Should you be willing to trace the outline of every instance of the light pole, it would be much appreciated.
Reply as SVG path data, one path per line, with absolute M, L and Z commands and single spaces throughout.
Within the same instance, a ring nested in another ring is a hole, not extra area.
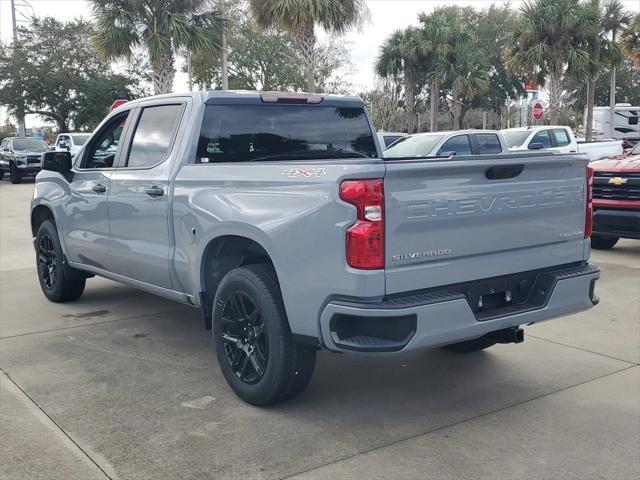
M 11 0 L 12 27 L 13 31 L 13 55 L 16 55 L 17 37 L 17 30 L 16 9 L 15 0 Z M 18 126 L 18 137 L 22 138 L 26 136 L 25 120 L 24 113 L 24 105 L 21 105 L 16 115 Z M 23 97 L 23 92 L 21 92 L 21 97 Z

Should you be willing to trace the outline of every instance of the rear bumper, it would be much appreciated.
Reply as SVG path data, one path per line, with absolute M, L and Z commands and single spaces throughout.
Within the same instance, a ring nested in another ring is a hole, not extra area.
M 595 282 L 599 277 L 599 268 L 591 263 L 549 271 L 545 271 L 536 282 L 530 297 L 538 297 L 539 303 L 525 303 L 500 308 L 493 312 L 474 313 L 464 294 L 441 290 L 395 298 L 374 303 L 341 302 L 337 301 L 329 303 L 322 312 L 320 322 L 324 344 L 328 349 L 338 351 L 389 352 L 431 348 L 476 338 L 494 331 L 543 321 L 589 309 L 597 303 L 594 291 Z
M 593 233 L 605 236 L 628 238 L 640 239 L 640 210 L 622 210 L 596 209 L 594 213 L 593 224 Z

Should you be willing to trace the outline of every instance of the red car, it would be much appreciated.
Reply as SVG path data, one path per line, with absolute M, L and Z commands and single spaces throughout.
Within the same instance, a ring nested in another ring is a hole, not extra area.
M 593 233 L 591 237 L 591 244 L 594 249 L 611 249 L 620 238 L 640 239 L 640 142 L 627 155 L 593 162 L 591 166 L 594 170 L 593 197 L 594 216 L 593 221 Z

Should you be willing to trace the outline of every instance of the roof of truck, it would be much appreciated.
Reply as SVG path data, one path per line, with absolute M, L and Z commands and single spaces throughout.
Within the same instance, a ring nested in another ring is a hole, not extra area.
M 245 100 L 258 101 L 266 103 L 272 103 L 265 99 L 277 97 L 302 99 L 301 98 L 321 99 L 321 102 L 309 102 L 308 105 L 317 104 L 354 104 L 363 105 L 361 97 L 321 93 L 266 91 L 236 90 L 213 90 L 211 91 L 203 91 L 176 93 L 157 95 L 133 100 L 124 105 L 130 105 L 157 99 L 165 99 L 191 97 L 197 102 L 204 103 L 234 103 Z

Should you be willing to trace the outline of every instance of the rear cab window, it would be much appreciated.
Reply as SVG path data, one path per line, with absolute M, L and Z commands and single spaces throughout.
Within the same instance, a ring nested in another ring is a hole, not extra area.
M 500 140 L 497 134 L 490 133 L 479 133 L 474 135 L 477 144 L 478 150 L 478 154 L 497 154 L 502 153 L 502 148 Z
M 147 168 L 159 164 L 168 157 L 179 125 L 184 104 L 170 104 L 145 107 L 142 110 L 132 138 L 131 145 L 125 167 L 134 168 Z
M 556 142 L 556 146 L 560 147 L 568 145 L 571 143 L 569 135 L 566 129 L 562 128 L 558 129 L 554 129 L 553 132 Z
M 306 160 L 353 158 L 378 158 L 374 135 L 362 106 L 346 106 L 283 104 L 214 104 L 206 106 L 196 156 L 196 163 L 211 163 Z

